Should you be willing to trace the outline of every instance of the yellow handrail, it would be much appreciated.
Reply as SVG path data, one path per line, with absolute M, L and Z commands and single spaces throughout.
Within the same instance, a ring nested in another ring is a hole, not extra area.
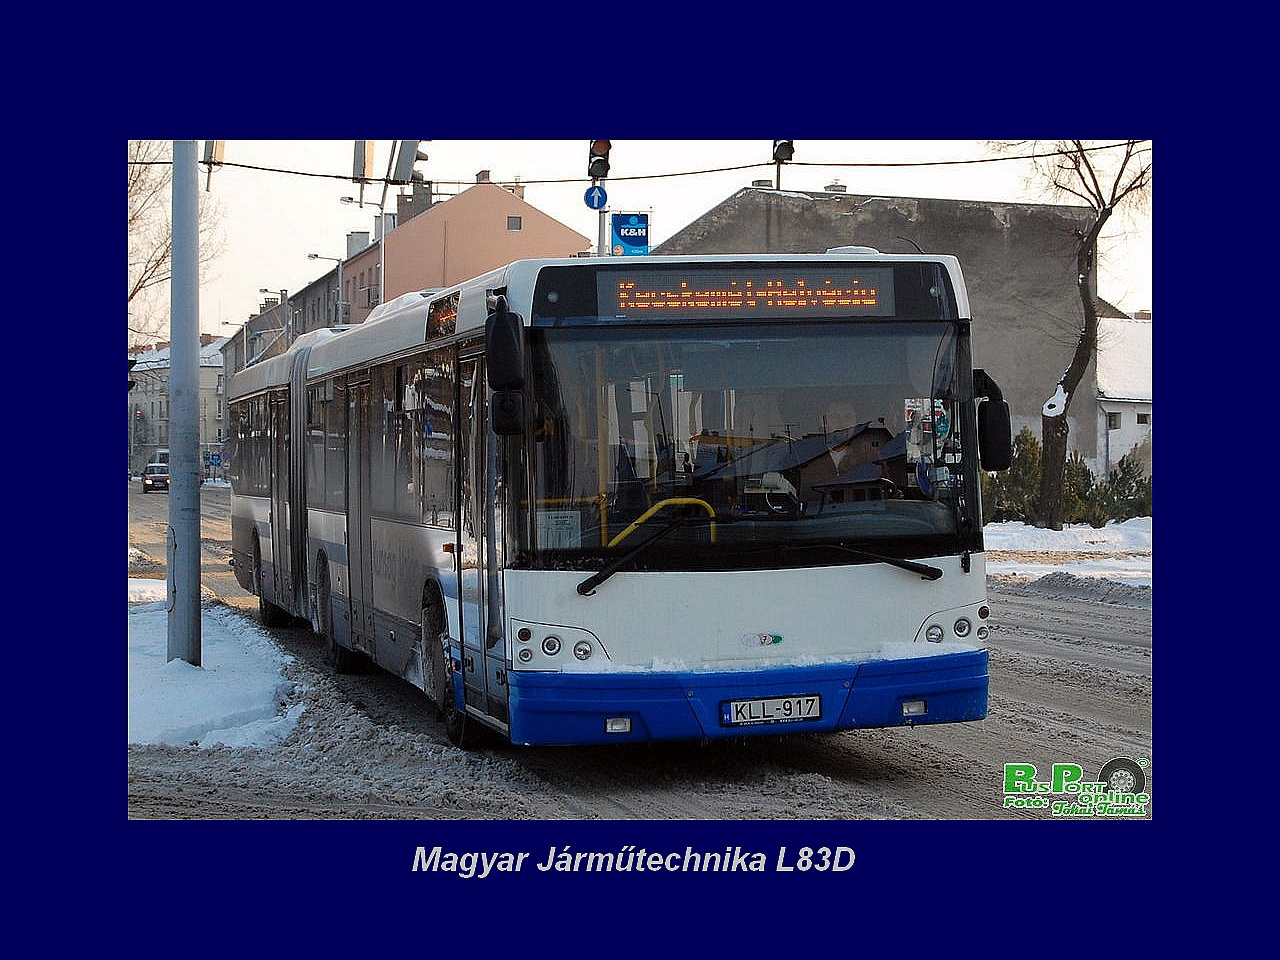
M 667 506 L 676 505 L 695 505 L 703 507 L 712 518 L 712 522 L 710 527 L 711 541 L 715 542 L 716 533 L 714 508 L 703 499 L 688 497 L 676 497 L 662 500 L 652 506 L 639 517 L 616 535 L 608 544 L 611 549 L 627 537 L 657 512 Z

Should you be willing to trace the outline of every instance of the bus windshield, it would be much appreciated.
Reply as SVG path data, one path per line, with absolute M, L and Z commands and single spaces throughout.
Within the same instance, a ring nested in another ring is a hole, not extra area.
M 532 509 L 521 526 L 521 554 L 534 568 L 597 569 L 655 537 L 653 547 L 636 552 L 634 570 L 742 569 L 858 562 L 859 550 L 901 559 L 955 553 L 977 545 L 977 460 L 969 401 L 960 382 L 967 344 L 953 321 L 800 321 L 648 327 L 624 325 L 531 328 L 532 382 L 528 468 Z

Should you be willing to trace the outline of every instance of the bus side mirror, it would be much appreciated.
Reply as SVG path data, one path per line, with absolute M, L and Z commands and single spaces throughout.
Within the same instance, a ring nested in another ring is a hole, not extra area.
M 991 472 L 1006 470 L 1011 466 L 1012 456 L 1011 423 L 1008 404 L 1003 400 L 994 400 L 988 399 L 978 405 L 978 431 L 980 462 L 983 470 Z
M 490 387 L 498 391 L 520 391 L 524 385 L 524 339 L 523 322 L 519 316 L 509 311 L 506 297 L 501 295 L 496 298 L 494 308 L 487 318 L 485 335 L 488 376 Z
M 982 369 L 975 369 L 973 373 L 975 397 L 984 399 L 977 404 L 979 458 L 982 469 L 991 472 L 1007 470 L 1012 464 L 1012 440 L 1010 410 L 999 387 Z
M 490 418 L 493 431 L 497 436 L 520 436 L 524 430 L 524 396 L 520 390 L 499 390 L 494 393 L 490 408 Z

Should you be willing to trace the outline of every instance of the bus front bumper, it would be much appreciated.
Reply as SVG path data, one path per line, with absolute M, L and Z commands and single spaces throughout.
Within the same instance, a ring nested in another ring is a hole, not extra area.
M 717 739 L 827 732 L 848 729 L 944 723 L 984 719 L 988 708 L 988 654 L 984 649 L 926 657 L 780 668 L 748 673 L 738 671 L 570 674 L 510 672 L 510 740 L 517 745 L 551 745 Z

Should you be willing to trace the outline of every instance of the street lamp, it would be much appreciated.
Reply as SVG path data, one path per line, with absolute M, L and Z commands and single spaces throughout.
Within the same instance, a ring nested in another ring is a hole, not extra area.
M 281 336 L 285 336 L 287 348 L 293 318 L 289 315 L 287 289 L 282 289 L 278 291 L 280 298 L 280 305 L 282 312 L 281 326 L 255 331 L 253 335 L 254 340 L 268 333 L 275 332 L 276 336 L 256 353 L 252 359 L 246 359 L 246 366 L 256 363 L 262 356 Z M 273 293 L 278 292 L 265 288 L 259 288 L 259 293 Z
M 387 231 L 386 213 L 382 204 L 374 201 L 367 201 L 379 209 L 380 214 L 379 245 L 379 305 L 385 301 L 385 243 Z M 364 205 L 364 200 L 357 201 L 355 197 L 341 197 L 340 202 L 348 204 L 359 202 L 360 207 Z
M 248 330 L 247 332 L 248 319 L 242 323 L 238 325 L 240 328 L 242 344 L 241 345 L 241 352 L 244 363 L 236 369 L 242 369 L 247 366 L 248 352 Z M 238 326 L 234 322 L 228 321 L 220 321 L 223 326 Z M 232 370 L 233 373 L 238 371 Z
M 332 261 L 337 263 L 337 279 L 338 295 L 336 309 L 336 319 L 338 324 L 342 323 L 344 312 L 343 308 L 345 303 L 344 299 L 343 270 L 344 260 L 340 258 L 333 258 L 320 255 L 316 253 L 308 253 L 307 258 L 313 260 L 320 259 Z

